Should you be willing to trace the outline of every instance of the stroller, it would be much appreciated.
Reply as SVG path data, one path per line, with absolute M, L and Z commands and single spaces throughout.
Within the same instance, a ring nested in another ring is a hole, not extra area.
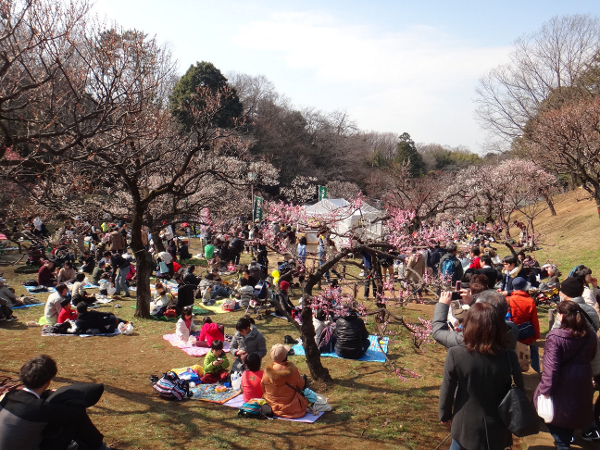
M 269 284 L 264 280 L 260 280 L 255 286 L 252 300 L 250 300 L 249 304 L 246 310 L 246 315 L 251 308 L 257 316 L 257 318 L 261 318 L 261 312 L 268 309 L 271 303 L 271 299 L 269 293 Z

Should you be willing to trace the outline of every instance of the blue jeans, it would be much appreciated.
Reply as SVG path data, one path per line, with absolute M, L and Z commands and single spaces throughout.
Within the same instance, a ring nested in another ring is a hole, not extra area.
M 452 443 L 450 449 L 451 450 L 468 450 L 456 441 L 453 439 L 452 438 Z
M 130 265 L 125 268 L 120 268 L 118 271 L 115 282 L 116 294 L 119 295 L 121 290 L 124 290 L 125 295 L 129 295 L 129 289 L 127 285 L 126 278 L 130 270 Z
M 556 426 L 551 424 L 546 424 L 548 430 L 553 437 L 555 441 L 555 445 L 557 450 L 566 450 L 570 449 L 571 441 L 573 436 L 574 430 Z

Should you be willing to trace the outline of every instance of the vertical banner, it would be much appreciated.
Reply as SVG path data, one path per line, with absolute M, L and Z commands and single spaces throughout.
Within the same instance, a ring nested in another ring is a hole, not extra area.
M 320 201 L 326 198 L 327 198 L 327 187 L 325 186 L 319 186 L 318 189 L 318 200 Z
M 258 222 L 262 221 L 263 213 L 262 207 L 263 205 L 263 199 L 257 196 L 254 197 L 253 214 L 253 221 L 255 222 L 259 221 Z

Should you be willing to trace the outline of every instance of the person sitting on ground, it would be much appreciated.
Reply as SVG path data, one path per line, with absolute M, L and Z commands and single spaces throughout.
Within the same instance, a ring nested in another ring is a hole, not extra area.
M 38 272 L 38 285 L 40 286 L 53 287 L 57 284 L 56 279 L 54 272 L 54 262 L 51 260 L 47 260 Z
M 98 311 L 88 311 L 88 305 L 84 302 L 80 302 L 77 306 L 78 317 L 76 321 L 77 333 L 82 334 L 112 334 L 117 328 L 119 323 L 123 321 L 111 313 Z
M 183 278 L 183 282 L 186 284 L 190 284 L 195 286 L 199 286 L 200 281 L 198 278 L 194 273 L 195 269 L 195 265 L 190 265 L 187 270 L 184 277 Z
M 463 335 L 462 330 L 450 330 L 447 322 L 448 312 L 451 305 L 452 297 L 452 292 L 446 291 L 441 293 L 439 301 L 435 306 L 432 324 L 432 335 L 435 341 L 443 345 L 448 348 L 459 345 L 463 345 Z M 477 302 L 488 303 L 499 309 L 504 317 L 509 309 L 503 294 L 491 290 L 485 290 L 477 295 Z M 507 329 L 507 342 L 508 348 L 513 349 L 515 348 L 519 333 L 517 325 L 512 322 L 506 321 Z M 461 292 L 466 297 L 472 295 L 466 289 Z M 468 298 L 464 298 L 463 301 L 468 302 Z
M 264 371 L 260 370 L 261 364 L 261 359 L 256 353 L 250 353 L 246 359 L 247 370 L 243 372 L 241 382 L 241 388 L 243 392 L 243 398 L 244 402 L 248 402 L 250 399 L 263 397 L 263 393 L 261 383 L 263 377 Z
M 263 335 L 250 320 L 247 316 L 238 320 L 236 324 L 236 333 L 233 337 L 231 343 L 231 350 L 236 358 L 232 367 L 232 371 L 237 371 L 241 372 L 245 370 L 245 360 L 248 354 L 253 353 L 257 353 L 259 357 L 263 358 L 267 353 L 266 341 Z
M 203 347 L 210 347 L 213 341 L 217 340 L 224 341 L 224 326 L 213 322 L 210 317 L 206 317 L 203 321 L 203 325 L 200 332 L 197 345 Z
M 263 273 L 261 265 L 257 262 L 255 258 L 253 258 L 250 263 L 248 267 L 248 272 L 251 277 L 257 280 L 261 280 L 263 277 Z
M 239 297 L 239 301 L 240 307 L 244 308 L 248 307 L 250 302 L 254 297 L 254 287 L 249 284 L 247 279 L 241 277 L 239 281 L 239 286 L 237 290 Z
M 219 340 L 216 340 L 211 343 L 211 351 L 206 356 L 203 363 L 204 375 L 201 380 L 205 384 L 211 384 L 219 382 L 225 382 L 229 375 L 227 369 L 230 364 L 228 359 L 223 349 L 223 342 Z
M 57 283 L 72 283 L 75 278 L 76 273 L 73 267 L 73 265 L 70 261 L 66 261 L 63 267 L 59 270 L 57 278 Z
M 23 306 L 23 301 L 19 300 L 14 290 L 4 283 L 6 283 L 6 279 L 0 277 L 0 305 L 8 307 L 14 307 Z
M 95 268 L 95 259 L 90 253 L 90 251 L 86 250 L 85 252 L 84 250 L 82 257 L 80 261 L 82 265 L 81 269 L 84 273 L 91 274 L 92 274 Z
M 179 339 L 192 345 L 197 345 L 198 339 L 194 333 L 200 332 L 200 328 L 194 323 L 193 318 L 193 311 L 191 306 L 187 306 L 183 308 L 181 316 L 177 322 L 176 327 L 176 333 Z
M 178 250 L 179 259 L 181 260 L 185 260 L 193 258 L 189 251 L 189 247 L 187 241 L 183 241 Z
M 351 310 L 347 316 L 340 317 L 336 319 L 335 342 L 335 352 L 339 357 L 349 359 L 360 359 L 366 352 L 370 346 L 369 335 L 363 320 L 357 315 L 356 311 Z
M 62 387 L 54 391 L 47 390 L 57 373 L 56 362 L 48 355 L 38 355 L 27 362 L 20 368 L 20 381 L 25 385 L 23 389 L 10 390 L 0 401 L 0 450 L 15 450 L 58 449 L 63 450 L 74 448 L 73 441 L 82 449 L 99 450 L 110 450 L 103 441 L 103 436 L 93 424 L 85 409 L 96 404 L 104 393 L 104 385 L 85 383 Z
M 44 315 L 45 319 L 48 324 L 55 324 L 62 309 L 61 303 L 66 297 L 67 299 L 68 288 L 66 285 L 61 283 L 56 286 L 56 292 L 50 294 L 47 300 L 45 307 Z
M 155 298 L 150 304 L 150 311 L 161 308 L 168 309 L 170 305 L 175 306 L 172 296 L 168 291 L 166 287 L 162 283 L 158 282 L 155 284 L 156 294 Z
M 99 290 L 99 294 L 105 296 L 109 295 L 108 294 L 108 288 L 112 286 L 112 284 L 110 281 L 110 273 L 106 272 L 104 272 L 101 276 L 98 282 Z
M 306 379 L 301 376 L 297 367 L 286 359 L 291 347 L 280 344 L 275 344 L 272 348 L 270 354 L 273 362 L 266 366 L 261 383 L 264 398 L 272 409 L 274 415 L 286 418 L 302 418 L 306 413 L 308 404 L 308 400 L 302 393 L 306 386 Z
M 57 319 L 57 323 L 60 324 L 65 322 L 69 320 L 75 321 L 77 319 L 78 315 L 77 311 L 71 308 L 71 302 L 69 298 L 64 298 L 60 303 L 62 309 L 59 314 Z
M 278 302 L 281 308 L 288 312 L 287 313 L 291 315 L 295 307 L 290 300 L 288 293 L 290 287 L 290 283 L 284 280 L 279 282 L 279 292 L 277 295 Z
M 78 273 L 75 277 L 73 285 L 71 287 L 71 295 L 73 298 L 76 294 L 84 298 L 88 297 L 87 296 L 87 291 L 82 287 L 84 286 L 85 274 L 83 273 Z
M 106 267 L 106 263 L 102 260 L 97 263 L 99 264 L 94 268 L 94 269 L 92 273 L 92 284 L 98 286 L 98 281 L 99 283 L 100 279 L 105 272 L 104 268 Z

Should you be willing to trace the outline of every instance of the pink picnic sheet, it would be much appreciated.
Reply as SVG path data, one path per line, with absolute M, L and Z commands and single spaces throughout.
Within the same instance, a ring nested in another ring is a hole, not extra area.
M 316 415 L 310 414 L 312 413 L 307 412 L 305 416 L 301 418 L 294 419 L 279 417 L 275 416 L 276 419 L 299 422 L 313 423 L 320 417 L 325 413 L 321 411 Z M 239 395 L 224 403 L 223 405 L 228 407 L 235 408 L 240 408 L 244 403 L 243 399 L 243 395 Z
M 199 357 L 206 355 L 210 350 L 210 348 L 192 346 L 187 343 L 179 339 L 176 334 L 167 334 L 162 337 L 174 346 L 182 350 L 190 356 Z M 230 346 L 229 342 L 224 342 L 224 346 L 223 350 L 226 352 L 229 352 Z

